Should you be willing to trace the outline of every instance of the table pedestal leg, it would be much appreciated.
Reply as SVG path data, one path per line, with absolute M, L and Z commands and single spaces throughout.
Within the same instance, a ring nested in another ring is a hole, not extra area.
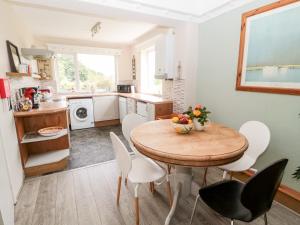
M 186 197 L 190 195 L 191 191 L 192 181 L 192 168 L 176 166 L 175 177 L 175 187 L 176 187 L 174 192 L 173 203 L 169 213 L 165 221 L 165 225 L 169 225 L 172 218 L 175 212 L 178 201 L 180 196 Z

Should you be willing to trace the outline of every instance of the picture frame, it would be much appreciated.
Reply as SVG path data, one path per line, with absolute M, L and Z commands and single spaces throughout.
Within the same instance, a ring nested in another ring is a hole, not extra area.
M 21 65 L 21 60 L 19 52 L 18 47 L 9 41 L 8 40 L 6 41 L 7 47 L 8 55 L 11 71 L 12 72 L 18 72 L 19 68 L 20 63 Z
M 300 95 L 300 14 L 300 0 L 282 0 L 247 12 L 242 15 L 239 53 L 236 83 L 236 90 L 241 91 L 259 92 L 283 94 Z

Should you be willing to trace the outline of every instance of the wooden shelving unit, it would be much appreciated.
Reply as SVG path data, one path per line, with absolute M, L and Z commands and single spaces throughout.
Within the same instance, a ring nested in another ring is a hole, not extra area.
M 21 143 L 24 144 L 33 142 L 37 142 L 51 140 L 57 139 L 64 136 L 68 134 L 68 130 L 67 129 L 63 129 L 60 133 L 54 136 L 50 136 L 46 137 L 47 136 L 42 136 L 36 133 L 28 133 L 23 136 Z
M 12 72 L 7 72 L 6 75 L 12 77 L 21 77 L 26 76 L 30 77 L 30 74 L 26 73 L 22 73 Z
M 67 107 L 62 110 L 54 109 L 52 113 L 50 113 L 45 109 L 42 114 L 38 111 L 34 114 L 29 112 L 21 115 L 15 114 L 15 120 L 18 139 L 23 168 L 26 176 L 36 176 L 51 172 L 62 170 L 66 168 L 68 164 L 68 159 L 70 152 L 69 150 L 70 146 L 70 141 L 68 125 Z M 49 137 L 40 136 L 37 132 L 40 129 L 47 127 L 51 127 L 53 126 L 60 126 L 64 128 L 59 134 Z

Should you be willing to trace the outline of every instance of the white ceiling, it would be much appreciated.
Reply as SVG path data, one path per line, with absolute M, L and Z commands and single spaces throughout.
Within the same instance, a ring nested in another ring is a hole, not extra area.
M 13 8 L 15 12 L 27 26 L 35 37 L 44 39 L 57 38 L 92 41 L 104 43 L 109 43 L 126 44 L 130 43 L 145 33 L 155 28 L 155 24 L 133 21 L 124 21 L 115 19 L 99 18 L 101 17 L 83 15 L 57 10 L 52 10 L 40 8 L 35 8 L 18 5 L 14 5 Z M 101 31 L 92 38 L 90 29 L 97 21 L 101 21 Z
M 112 14 L 113 10 L 118 9 L 124 10 L 117 13 L 121 16 L 126 15 L 125 11 L 130 12 L 134 11 L 137 14 L 160 16 L 158 17 L 182 21 L 196 22 L 199 23 L 214 17 L 238 7 L 249 3 L 253 1 L 260 1 L 258 0 L 8 0 L 13 2 L 43 6 L 72 10 L 88 13 L 97 14 L 101 13 L 107 15 Z M 127 15 L 131 16 L 132 13 Z
M 155 27 L 159 25 L 172 27 L 184 22 L 193 22 L 200 23 L 240 6 L 256 0 L 8 0 L 13 3 L 13 8 L 36 37 L 42 37 L 46 39 L 60 38 L 85 41 L 110 43 L 125 44 L 130 43 Z M 92 39 L 89 29 L 98 21 L 102 22 L 102 30 Z

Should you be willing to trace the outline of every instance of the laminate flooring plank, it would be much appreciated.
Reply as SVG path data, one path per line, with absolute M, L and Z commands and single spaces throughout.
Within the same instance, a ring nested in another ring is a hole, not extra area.
M 100 175 L 105 178 L 109 186 L 113 199 L 113 204 L 115 204 L 123 219 L 126 225 L 130 225 L 135 224 L 135 212 L 133 203 L 134 199 L 134 197 L 125 185 L 124 182 L 124 178 L 123 178 L 121 187 L 120 202 L 119 206 L 116 205 L 117 188 L 118 178 L 118 172 L 117 168 L 116 163 L 112 163 L 108 164 L 103 164 L 101 167 L 101 171 L 98 172 L 102 174 Z M 143 217 L 140 216 L 140 221 L 141 225 L 145 225 Z
M 40 185 L 40 179 L 36 179 L 24 183 L 23 187 L 19 196 L 18 202 L 15 208 L 15 225 L 30 225 L 32 224 L 32 220 L 37 198 Z
M 77 213 L 75 197 L 74 186 L 73 174 L 70 172 L 64 172 L 57 174 L 57 185 L 56 206 L 56 225 L 78 225 L 77 217 Z
M 102 224 L 97 208 L 96 203 L 90 184 L 88 174 L 86 168 L 72 171 L 74 185 L 75 195 L 75 200 L 76 204 L 77 212 L 78 225 L 102 225 Z
M 115 161 L 84 168 L 61 172 L 45 176 L 38 177 L 31 179 L 26 179 L 15 209 L 15 217 L 16 225 L 135 225 L 135 213 L 133 203 L 133 185 L 128 181 L 128 189 L 122 182 L 122 188 L 120 202 L 120 207 L 116 206 L 117 179 L 118 175 L 116 162 Z M 168 201 L 165 184 L 156 187 L 156 191 L 153 195 L 149 190 L 149 185 L 145 184 L 140 187 L 139 193 L 140 203 L 140 217 L 141 225 L 163 225 L 169 210 Z M 274 202 L 272 207 L 268 214 L 269 225 L 300 225 L 300 216 L 276 202 Z M 230 224 L 230 220 L 219 215 L 208 207 L 204 202 L 200 201 L 197 207 L 193 225 L 226 225 Z M 171 221 L 171 225 L 184 225 L 189 224 L 189 220 L 191 215 L 195 197 L 191 195 L 180 199 L 175 215 Z M 222 171 L 217 168 L 209 168 L 207 180 L 209 184 L 222 180 Z M 249 223 L 236 221 L 235 225 L 264 225 L 263 216 Z M 202 183 L 203 173 L 203 169 L 193 169 L 197 183 Z M 172 182 L 172 188 L 174 188 L 174 182 Z
M 89 180 L 90 180 L 91 187 L 93 194 L 101 220 L 102 224 L 105 225 L 124 225 L 125 223 L 123 219 L 121 214 L 117 208 L 115 204 L 115 202 L 110 189 L 105 178 L 101 172 L 102 168 L 101 166 L 97 167 L 91 167 L 87 168 Z
M 40 185 L 37 198 L 35 209 L 33 215 L 32 225 L 55 225 L 56 205 L 57 183 L 57 174 L 50 174 L 52 175 L 42 176 L 40 180 Z

